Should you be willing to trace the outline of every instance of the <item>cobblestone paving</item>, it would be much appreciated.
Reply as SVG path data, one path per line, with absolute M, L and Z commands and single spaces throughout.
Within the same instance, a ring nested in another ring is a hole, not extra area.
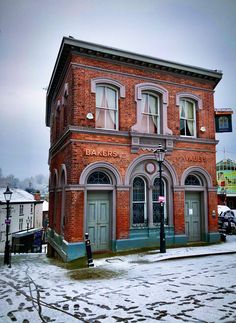
M 49 260 L 43 255 L 20 256 L 10 269 L 0 266 L 0 322 L 4 323 L 9 322 L 35 323 L 40 322 L 97 322 L 125 322 L 129 323 L 142 322 L 155 322 L 159 320 L 163 322 L 236 322 L 236 255 L 227 255 L 156 262 L 146 261 L 134 261 L 128 264 L 124 264 L 121 259 L 117 258 L 98 268 L 83 269 L 69 271 L 51 264 Z

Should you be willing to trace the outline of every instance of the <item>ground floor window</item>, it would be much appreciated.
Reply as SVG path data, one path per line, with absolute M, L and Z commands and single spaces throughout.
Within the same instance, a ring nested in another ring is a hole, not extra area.
M 133 182 L 133 224 L 145 224 L 147 219 L 146 214 L 146 184 L 144 180 L 140 177 L 136 177 Z
M 159 224 L 161 219 L 161 214 L 159 198 L 160 195 L 166 197 L 166 185 L 164 180 L 162 180 L 162 193 L 160 193 L 160 179 L 156 178 L 154 181 L 153 186 L 147 187 L 146 181 L 141 177 L 139 176 L 134 178 L 133 182 L 132 201 L 132 210 L 133 214 L 132 223 L 134 226 L 139 225 L 147 225 L 151 223 L 155 225 Z M 165 201 L 164 206 L 164 212 L 165 224 L 167 224 L 167 201 Z

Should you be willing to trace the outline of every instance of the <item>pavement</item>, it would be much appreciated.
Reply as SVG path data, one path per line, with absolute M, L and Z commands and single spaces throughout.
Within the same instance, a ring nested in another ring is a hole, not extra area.
M 133 258 L 142 257 L 142 259 L 147 258 L 151 262 L 171 260 L 177 259 L 181 259 L 193 257 L 201 257 L 213 255 L 232 254 L 236 253 L 236 235 L 227 235 L 226 241 L 214 244 L 198 246 L 193 244 L 189 246 L 172 248 L 167 248 L 165 253 L 160 253 L 158 249 L 141 253 L 137 255 L 137 254 L 132 255 L 119 256 L 119 259 L 122 259 L 123 262 L 133 261 Z M 112 258 L 104 258 L 100 259 L 95 259 L 94 262 L 95 266 L 98 266 L 105 262 L 113 262 Z
M 104 323 L 123 322 L 127 323 L 144 322 L 153 323 L 159 320 L 163 322 L 195 322 L 228 323 L 236 322 L 236 280 L 235 276 L 236 262 L 236 235 L 228 236 L 225 243 L 201 246 L 189 246 L 178 248 L 169 248 L 162 255 L 158 250 L 154 250 L 126 255 L 117 255 L 112 257 L 94 258 L 94 268 L 68 268 L 62 265 L 59 261 L 47 258 L 45 254 L 17 254 L 12 256 L 12 268 L 3 265 L 3 255 L 0 255 L 0 323 L 18 322 L 23 323 L 44 323 L 48 322 L 63 323 L 69 322 Z

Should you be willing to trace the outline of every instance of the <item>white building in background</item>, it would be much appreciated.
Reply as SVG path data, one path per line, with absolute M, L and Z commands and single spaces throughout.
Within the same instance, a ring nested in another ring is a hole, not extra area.
M 42 227 L 43 205 L 43 201 L 41 200 L 39 195 L 33 195 L 21 189 L 14 189 L 10 188 L 12 195 L 10 203 L 10 219 L 11 221 L 9 231 L 9 235 L 10 245 L 12 245 L 12 238 L 20 233 L 21 236 L 25 234 L 29 234 L 36 229 L 41 229 Z M 6 226 L 5 222 L 6 216 L 6 202 L 3 194 L 6 190 L 6 188 L 0 188 L 0 252 L 4 252 L 6 236 Z

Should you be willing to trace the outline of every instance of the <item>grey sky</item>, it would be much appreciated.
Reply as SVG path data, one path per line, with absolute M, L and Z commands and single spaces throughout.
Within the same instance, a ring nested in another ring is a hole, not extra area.
M 225 157 L 236 160 L 236 147 L 235 143 L 236 119 L 235 81 L 236 69 L 236 0 L 90 0 L 0 0 L 0 136 L 1 140 L 0 159 L 0 165 L 4 175 L 13 174 L 21 179 L 39 173 L 48 174 L 47 160 L 49 145 L 49 129 L 45 127 L 45 100 L 46 92 L 42 89 L 48 85 L 61 42 L 63 36 L 72 36 L 79 39 L 182 63 L 213 69 L 222 70 L 224 74 L 222 80 L 215 90 L 215 107 L 230 107 L 234 109 L 234 133 L 217 135 L 220 142 L 217 147 L 217 160 L 224 158 L 223 150 L 227 151 Z

